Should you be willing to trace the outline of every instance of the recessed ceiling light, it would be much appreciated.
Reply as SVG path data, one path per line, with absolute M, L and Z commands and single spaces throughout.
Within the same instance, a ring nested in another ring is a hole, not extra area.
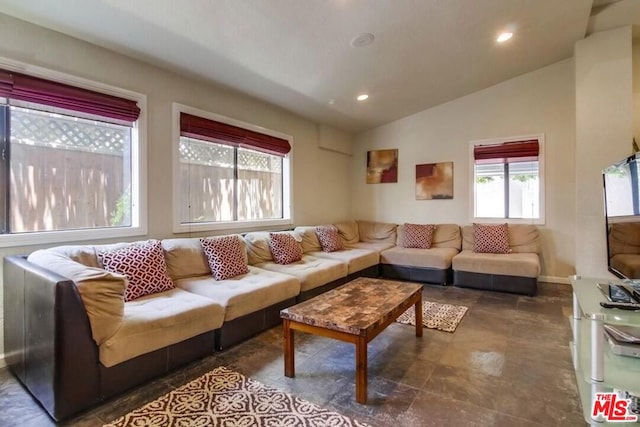
M 511 32 L 503 32 L 498 36 L 496 40 L 498 43 L 502 43 L 507 41 L 513 37 L 513 33 Z
M 362 94 L 358 96 L 357 95 L 357 100 L 360 101 L 364 101 L 368 99 L 369 95 L 367 94 Z
M 370 45 L 374 40 L 374 35 L 370 33 L 364 33 L 355 37 L 351 40 L 350 45 L 353 47 L 364 47 Z

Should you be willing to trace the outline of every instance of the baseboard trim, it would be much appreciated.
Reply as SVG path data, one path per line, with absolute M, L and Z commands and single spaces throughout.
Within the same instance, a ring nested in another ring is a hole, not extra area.
M 4 353 L 0 353 L 0 368 L 2 368 L 6 366 L 5 357 Z
M 568 277 L 548 276 L 539 276 L 537 280 L 541 282 L 552 283 L 563 284 L 570 285 L 571 283 L 569 278 Z

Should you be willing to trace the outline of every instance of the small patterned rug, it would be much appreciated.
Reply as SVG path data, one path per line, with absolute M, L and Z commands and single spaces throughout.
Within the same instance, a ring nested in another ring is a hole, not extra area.
M 449 304 L 445 304 L 423 301 L 423 325 L 427 328 L 440 330 L 453 333 L 469 308 L 468 307 Z M 415 311 L 413 306 L 397 318 L 396 322 L 412 325 L 415 325 Z
M 262 384 L 225 367 L 219 367 L 204 375 L 137 409 L 105 425 L 104 427 L 137 427 L 184 426 L 281 426 L 292 427 L 297 426 L 366 427 L 367 425 L 334 412 L 326 410 L 314 404 Z

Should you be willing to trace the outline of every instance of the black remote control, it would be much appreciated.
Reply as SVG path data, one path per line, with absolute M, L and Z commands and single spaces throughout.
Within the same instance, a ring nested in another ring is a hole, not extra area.
M 602 301 L 601 300 L 600 305 L 605 308 L 616 308 L 626 310 L 640 310 L 640 304 L 635 303 L 615 302 L 610 302 Z

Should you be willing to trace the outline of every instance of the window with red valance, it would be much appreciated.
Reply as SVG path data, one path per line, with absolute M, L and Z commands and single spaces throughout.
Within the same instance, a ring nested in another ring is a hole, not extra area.
M 138 119 L 140 111 L 136 101 L 73 86 L 37 77 L 0 69 L 0 97 L 43 105 L 78 112 L 109 118 L 132 123 Z
M 144 102 L 144 96 L 117 88 L 42 70 L 38 77 L 0 68 L 0 140 L 2 152 L 0 163 L 0 232 L 0 246 L 86 239 L 88 229 L 93 238 L 101 238 L 138 235 L 146 233 L 141 211 L 140 188 L 143 183 L 139 173 L 143 160 L 140 148 L 143 137 L 139 132 L 141 112 L 139 102 Z M 48 75 L 63 78 L 65 83 L 41 77 Z M 105 93 L 80 87 L 88 85 L 97 88 L 103 88 Z
M 268 225 L 285 225 L 291 223 L 290 200 L 290 159 L 291 147 L 290 138 L 254 125 L 174 103 L 174 110 L 179 121 L 178 158 L 177 168 L 174 172 L 174 232 L 206 231 L 224 228 L 244 228 Z
M 544 164 L 542 160 L 543 135 L 536 135 L 532 137 L 506 139 L 472 142 L 473 184 L 473 220 L 523 220 L 541 223 L 544 217 L 544 179 Z
M 473 150 L 475 163 L 506 163 L 536 161 L 538 159 L 539 151 L 539 142 L 537 138 L 531 140 L 517 141 L 494 144 L 476 145 Z
M 251 149 L 270 154 L 282 156 L 286 155 L 292 149 L 289 143 L 286 139 L 280 138 L 222 122 L 200 117 L 182 112 L 180 115 L 180 128 L 181 136 L 195 138 L 212 142 L 223 143 L 229 145 Z

